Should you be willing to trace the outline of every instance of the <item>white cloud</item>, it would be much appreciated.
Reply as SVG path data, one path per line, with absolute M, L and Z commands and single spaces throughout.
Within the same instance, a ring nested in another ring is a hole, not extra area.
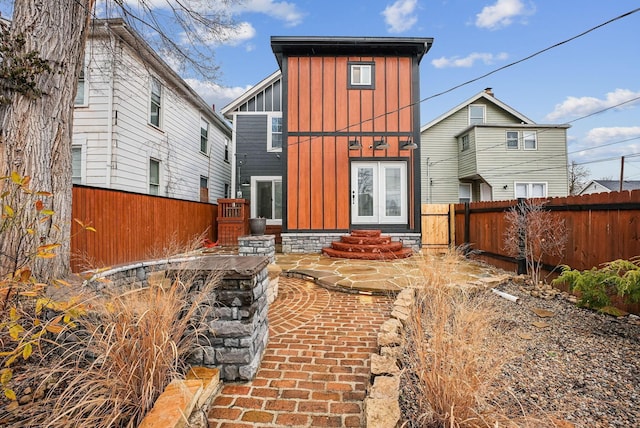
M 223 45 L 236 46 L 246 41 L 251 39 L 255 36 L 256 32 L 255 28 L 248 22 L 241 22 L 232 27 L 214 32 L 209 32 L 205 29 L 200 29 L 198 34 L 191 41 L 189 34 L 182 32 L 180 38 L 180 43 L 185 44 L 197 43 L 200 41 L 212 46 Z
M 226 87 L 213 83 L 190 78 L 184 80 L 210 105 L 215 105 L 217 111 L 239 97 L 252 87 L 251 85 L 244 87 Z
M 476 61 L 480 61 L 487 65 L 493 64 L 496 61 L 503 61 L 508 58 L 508 54 L 503 52 L 498 54 L 474 52 L 465 57 L 461 58 L 456 56 L 448 58 L 444 57 L 437 58 L 431 61 L 432 65 L 437 68 L 450 68 L 448 67 L 465 68 L 472 67 Z
M 296 26 L 302 23 L 304 15 L 297 7 L 295 3 L 285 1 L 265 0 L 247 0 L 239 5 L 233 7 L 233 12 L 237 14 L 246 13 L 262 13 L 285 22 L 287 26 Z
M 497 0 L 496 3 L 490 6 L 485 6 L 480 13 L 476 14 L 476 26 L 480 28 L 495 29 L 511 25 L 514 19 L 519 16 L 525 16 L 533 12 L 532 11 L 528 11 L 521 0 Z
M 561 118 L 585 116 L 607 108 L 615 106 L 629 100 L 640 97 L 640 92 L 634 92 L 628 89 L 616 89 L 615 91 L 607 93 L 605 99 L 600 99 L 593 97 L 577 97 L 569 96 L 561 103 L 556 105 L 553 111 L 546 116 L 546 120 L 555 121 Z M 629 108 L 640 103 L 640 99 L 622 105 L 620 108 Z
M 400 33 L 409 30 L 417 21 L 417 16 L 415 15 L 415 11 L 417 4 L 417 0 L 397 0 L 396 2 L 386 7 L 381 13 L 384 17 L 389 31 L 391 33 Z
M 635 126 L 631 127 L 600 127 L 591 129 L 585 136 L 585 142 L 590 145 L 596 145 L 638 137 L 640 137 L 640 126 Z

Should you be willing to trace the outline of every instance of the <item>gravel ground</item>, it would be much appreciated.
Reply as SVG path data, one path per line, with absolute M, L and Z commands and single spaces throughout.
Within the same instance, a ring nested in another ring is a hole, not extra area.
M 544 422 L 534 423 L 527 426 L 590 427 L 640 427 L 640 326 L 637 317 L 629 316 L 618 318 L 578 307 L 561 296 L 546 299 L 529 296 L 531 289 L 508 282 L 497 288 L 520 298 L 517 304 L 494 295 L 500 326 L 504 331 L 505 355 L 513 355 L 504 365 L 501 376 L 496 380 L 495 391 L 490 401 L 500 407 L 501 413 L 514 417 L 529 416 L 543 418 Z M 410 395 L 400 399 L 406 420 L 415 420 L 416 415 Z M 405 426 L 420 426 L 409 421 Z

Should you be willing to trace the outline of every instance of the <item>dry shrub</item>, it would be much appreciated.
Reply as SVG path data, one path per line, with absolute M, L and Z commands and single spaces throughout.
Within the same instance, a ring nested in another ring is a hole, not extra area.
M 415 308 L 407 328 L 408 343 L 403 362 L 405 370 L 403 383 L 404 407 L 413 407 L 405 412 L 407 426 L 433 427 L 489 427 L 497 423 L 509 425 L 507 419 L 494 411 L 484 398 L 492 383 L 500 373 L 504 358 L 499 349 L 500 340 L 494 327 L 495 314 L 485 294 L 448 282 L 460 261 L 460 255 L 456 252 L 424 262 L 422 270 L 423 282 L 418 288 Z
M 195 292 L 192 280 L 182 278 L 167 284 L 122 290 L 91 300 L 89 315 L 77 321 L 78 325 L 46 358 L 56 363 L 40 369 L 41 385 L 53 385 L 46 397 L 29 407 L 29 415 L 20 422 L 20 426 L 62 427 L 75 426 L 108 427 L 136 427 L 169 382 L 184 373 L 184 363 L 189 352 L 198 345 L 199 332 L 211 298 L 211 289 L 219 280 L 211 277 Z

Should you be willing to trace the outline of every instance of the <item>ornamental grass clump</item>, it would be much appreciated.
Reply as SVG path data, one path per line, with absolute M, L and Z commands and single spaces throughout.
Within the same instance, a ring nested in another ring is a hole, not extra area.
M 87 315 L 78 319 L 76 328 L 57 338 L 56 346 L 43 358 L 51 363 L 35 370 L 33 377 L 38 379 L 39 385 L 48 385 L 48 391 L 43 398 L 33 402 L 20 422 L 26 426 L 53 427 L 83 426 L 100 427 L 137 427 L 169 382 L 185 373 L 185 360 L 198 344 L 199 333 L 204 326 L 205 309 L 210 304 L 211 288 L 217 283 L 217 279 L 209 279 L 199 291 L 193 291 L 192 280 L 183 278 L 138 288 L 130 287 L 95 297 L 86 302 Z
M 459 261 L 459 254 L 453 253 L 442 258 L 423 263 L 423 282 L 418 286 L 416 304 L 407 328 L 408 340 L 402 363 L 404 367 L 403 392 L 406 426 L 425 427 L 492 427 L 497 422 L 509 426 L 507 418 L 495 411 L 485 398 L 489 388 L 500 372 L 506 356 L 500 351 L 501 336 L 495 326 L 495 313 L 485 293 L 448 282 Z

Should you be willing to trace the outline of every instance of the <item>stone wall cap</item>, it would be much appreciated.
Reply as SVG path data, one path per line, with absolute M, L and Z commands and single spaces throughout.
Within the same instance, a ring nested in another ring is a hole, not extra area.
M 252 276 L 266 267 L 269 263 L 268 257 L 262 256 L 216 255 L 208 255 L 196 259 L 176 269 L 183 271 L 188 270 L 202 271 L 221 272 L 233 275 L 234 274 L 242 276 Z

